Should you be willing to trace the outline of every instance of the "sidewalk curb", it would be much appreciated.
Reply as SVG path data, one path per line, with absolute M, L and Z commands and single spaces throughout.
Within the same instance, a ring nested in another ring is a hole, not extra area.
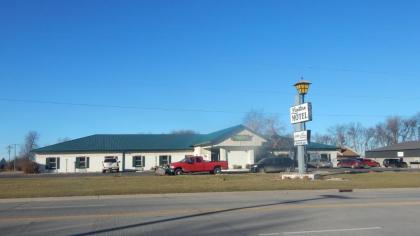
M 315 193 L 322 194 L 329 193 L 340 194 L 338 189 L 325 189 L 323 190 L 288 190 L 252 191 L 230 192 L 208 192 L 186 193 L 176 193 L 154 194 L 135 194 L 113 195 L 82 196 L 47 197 L 27 198 L 14 198 L 0 199 L 0 204 L 9 203 L 41 202 L 58 201 L 68 201 L 91 200 L 101 200 L 124 199 L 152 198 L 160 198 L 162 197 L 167 198 L 172 197 L 176 198 L 183 197 L 200 196 L 219 195 L 236 195 L 245 192 L 249 194 L 255 194 L 257 195 L 263 193 L 279 194 L 298 193 Z M 358 192 L 365 193 L 374 191 L 379 192 L 411 192 L 416 191 L 420 192 L 420 188 L 379 188 L 377 189 L 353 189 L 353 193 Z

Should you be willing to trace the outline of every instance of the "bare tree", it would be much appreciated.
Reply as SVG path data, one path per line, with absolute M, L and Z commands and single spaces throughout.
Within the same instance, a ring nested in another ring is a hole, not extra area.
M 197 134 L 197 132 L 193 130 L 183 129 L 179 129 L 181 130 L 175 130 L 170 133 L 172 134 Z
M 389 145 L 398 143 L 399 141 L 400 134 L 402 123 L 401 119 L 399 116 L 395 116 L 393 117 L 389 117 L 386 121 L 386 126 L 388 134 L 390 138 L 390 142 Z
M 387 130 L 386 124 L 384 123 L 380 123 L 376 125 L 374 129 L 375 129 L 375 145 L 378 146 L 387 146 L 391 144 L 391 138 Z
M 410 140 L 414 140 L 417 138 L 416 135 L 418 128 L 417 120 L 414 118 L 410 118 L 402 120 L 400 135 L 401 135 L 401 141 L 404 142 Z
M 313 141 L 319 143 L 331 145 L 335 145 L 336 143 L 335 137 L 331 135 L 325 134 L 323 135 L 319 134 L 315 134 L 312 138 Z
M 24 159 L 31 160 L 34 158 L 34 153 L 33 155 L 32 150 L 38 147 L 37 143 L 39 138 L 39 133 L 35 131 L 30 131 L 25 137 L 24 143 L 22 146 L 20 153 L 20 158 Z
M 60 143 L 64 142 L 69 141 L 72 139 L 68 137 L 61 137 L 57 139 L 57 142 Z
M 366 138 L 365 134 L 366 130 L 361 124 L 362 123 L 357 123 L 351 122 L 353 123 L 349 123 L 346 127 L 347 133 L 346 133 L 349 146 L 356 151 L 361 154 L 365 149 L 365 142 L 366 144 L 365 138 Z
M 386 146 L 398 143 L 402 141 L 403 142 L 416 139 L 416 134 L 418 131 L 418 122 L 416 117 L 406 119 L 402 119 L 402 118 L 398 116 L 394 116 L 386 119 L 385 123 L 380 123 L 375 126 L 375 133 L 376 143 L 380 146 Z
M 243 124 L 256 132 L 270 137 L 274 135 L 278 135 L 284 132 L 284 127 L 279 121 L 278 117 L 274 115 L 267 115 L 265 114 L 261 111 L 255 110 L 251 110 L 251 111 L 247 113 L 243 119 Z
M 365 128 L 364 137 L 365 135 L 364 140 L 365 142 L 364 147 L 364 151 L 373 149 L 378 146 L 375 145 L 375 129 L 373 128 L 367 128 L 366 130 Z
M 341 147 L 345 146 L 347 142 L 346 137 L 347 129 L 346 125 L 340 125 L 340 124 L 329 128 L 328 131 L 334 138 L 335 140 L 335 144 Z

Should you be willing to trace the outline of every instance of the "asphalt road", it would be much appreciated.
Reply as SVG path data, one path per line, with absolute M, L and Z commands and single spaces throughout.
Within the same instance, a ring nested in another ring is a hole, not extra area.
M 180 194 L 88 197 L 0 200 L 0 235 L 7 235 L 257 235 L 261 236 L 284 235 L 419 235 L 420 229 L 419 219 L 420 213 L 420 189 L 393 189 L 389 190 L 357 190 L 351 193 L 340 193 L 336 190 L 310 191 L 283 191 L 261 192 Z

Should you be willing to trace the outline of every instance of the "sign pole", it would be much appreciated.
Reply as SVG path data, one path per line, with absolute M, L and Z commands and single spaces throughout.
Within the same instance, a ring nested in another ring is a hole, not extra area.
M 306 166 L 305 162 L 306 152 L 306 148 L 305 146 L 310 144 L 310 130 L 306 131 L 306 122 L 311 121 L 312 119 L 312 107 L 311 103 L 305 103 L 305 95 L 308 91 L 311 83 L 302 79 L 294 85 L 296 88 L 298 93 L 295 100 L 295 106 L 290 108 L 290 113 L 291 123 L 295 125 L 294 142 L 294 146 L 297 146 L 298 174 L 302 176 L 306 173 Z
M 301 145 L 299 145 L 298 147 L 297 145 L 297 150 L 298 168 L 298 173 L 301 174 L 305 174 L 305 146 Z M 306 130 L 305 129 L 305 125 L 304 122 L 297 124 L 297 132 Z M 304 95 L 297 95 L 298 97 L 298 104 L 296 105 L 302 105 L 300 104 L 304 103 Z

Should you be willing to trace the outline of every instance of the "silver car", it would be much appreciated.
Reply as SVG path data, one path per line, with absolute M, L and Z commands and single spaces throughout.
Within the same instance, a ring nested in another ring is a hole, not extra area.
M 110 172 L 114 171 L 119 172 L 119 162 L 117 158 L 118 157 L 106 157 L 104 161 L 103 162 L 103 166 L 102 173 L 104 173 L 108 171 Z
M 332 168 L 333 166 L 332 162 L 331 161 L 321 160 L 312 160 L 307 163 L 307 167 L 312 168 Z

